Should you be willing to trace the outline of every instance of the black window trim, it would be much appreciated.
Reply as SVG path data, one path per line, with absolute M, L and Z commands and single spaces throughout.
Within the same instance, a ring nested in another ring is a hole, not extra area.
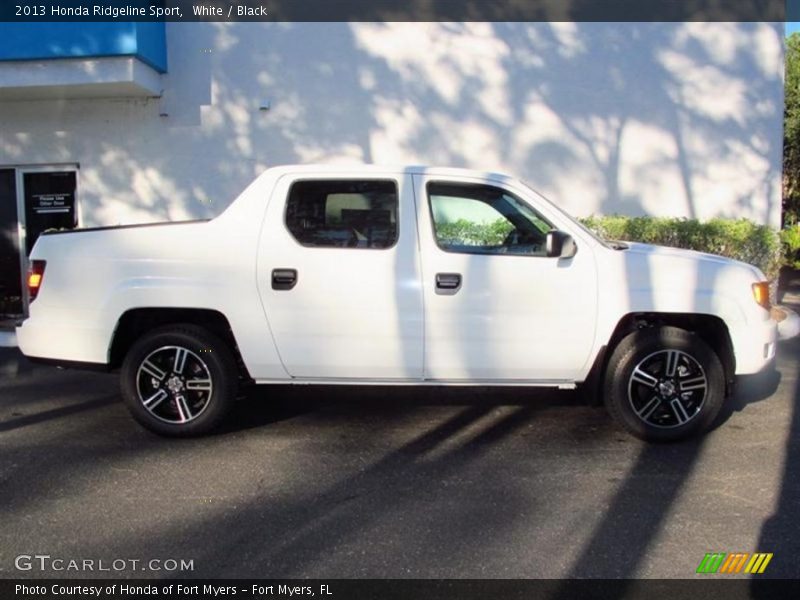
M 516 193 L 496 183 L 487 183 L 471 181 L 464 181 L 441 179 L 430 179 L 425 182 L 425 192 L 432 235 L 436 245 L 441 251 L 450 254 L 470 255 L 494 257 L 545 258 L 556 258 L 545 255 L 534 254 L 506 253 L 497 253 L 477 251 L 455 250 L 444 247 L 440 244 L 436 231 L 436 225 L 433 213 L 430 190 L 430 185 L 448 185 L 480 187 L 487 187 L 500 190 L 512 196 L 527 205 L 548 224 L 553 228 L 552 232 L 558 228 L 546 218 L 538 211 Z
M 386 251 L 394 249 L 399 243 L 401 232 L 401 216 L 402 204 L 400 194 L 401 187 L 398 179 L 391 177 L 337 177 L 301 177 L 292 179 L 284 198 L 282 225 L 291 240 L 301 248 L 326 250 L 361 251 Z M 308 182 L 381 182 L 394 184 L 397 202 L 396 233 L 393 244 L 382 248 L 363 247 L 318 246 L 305 244 L 296 238 L 293 232 L 289 229 L 287 220 L 289 200 L 295 184 Z

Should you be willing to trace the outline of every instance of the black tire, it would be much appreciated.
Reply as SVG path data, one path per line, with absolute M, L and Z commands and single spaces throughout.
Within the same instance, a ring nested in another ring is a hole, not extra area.
M 711 426 L 723 405 L 725 394 L 725 380 L 723 367 L 717 354 L 698 336 L 685 330 L 673 327 L 657 327 L 640 330 L 628 335 L 615 348 L 609 361 L 605 377 L 604 398 L 607 409 L 616 422 L 636 437 L 649 441 L 677 441 L 705 431 Z
M 220 424 L 233 403 L 237 393 L 238 373 L 235 361 L 227 344 L 215 335 L 200 327 L 186 324 L 164 327 L 148 332 L 133 344 L 123 361 L 120 382 L 123 399 L 132 415 L 144 427 L 160 435 L 176 437 L 184 437 L 201 435 L 210 431 Z

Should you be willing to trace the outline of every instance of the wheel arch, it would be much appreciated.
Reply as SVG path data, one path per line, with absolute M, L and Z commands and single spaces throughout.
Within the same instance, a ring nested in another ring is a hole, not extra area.
M 609 339 L 601 348 L 597 355 L 584 384 L 589 387 L 590 395 L 593 404 L 600 404 L 606 369 L 612 353 L 617 344 L 629 334 L 635 331 L 652 327 L 671 326 L 686 330 L 698 336 L 716 352 L 722 364 L 726 383 L 726 394 L 731 392 L 735 379 L 736 363 L 732 342 L 728 328 L 723 319 L 715 315 L 705 314 L 654 312 L 633 312 L 625 315 L 619 320 Z
M 223 313 L 210 309 L 161 307 L 128 309 L 117 321 L 109 349 L 109 367 L 114 370 L 120 367 L 127 353 L 136 340 L 152 330 L 169 325 L 191 324 L 202 328 L 214 334 L 227 343 L 236 361 L 240 376 L 247 381 L 252 379 L 242 358 L 232 329 L 228 320 Z

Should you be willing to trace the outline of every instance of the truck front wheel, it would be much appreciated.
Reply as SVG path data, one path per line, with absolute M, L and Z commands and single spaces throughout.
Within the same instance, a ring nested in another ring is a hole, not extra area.
M 651 441 L 673 441 L 685 438 L 708 429 L 720 411 L 725 398 L 725 383 L 723 367 L 716 353 L 698 336 L 685 330 L 673 327 L 656 327 L 637 331 L 624 338 L 615 349 L 610 359 L 606 373 L 604 394 L 606 407 L 611 415 L 622 427 L 639 438 Z
M 191 324 L 160 328 L 147 333 L 131 346 L 123 362 L 121 372 L 121 388 L 123 399 L 135 419 L 146 428 L 161 435 L 172 436 L 192 436 L 208 432 L 220 423 L 235 399 L 238 380 L 235 362 L 226 344 L 216 336 L 202 328 Z

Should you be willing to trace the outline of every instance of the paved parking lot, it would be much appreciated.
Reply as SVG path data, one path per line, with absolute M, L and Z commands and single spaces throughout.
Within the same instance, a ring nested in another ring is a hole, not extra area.
M 719 427 L 702 439 L 675 445 L 646 445 L 617 430 L 602 409 L 580 405 L 573 393 L 474 389 L 263 388 L 243 399 L 225 432 L 195 440 L 163 440 L 137 427 L 118 399 L 116 376 L 63 371 L 21 363 L 15 376 L 15 351 L 1 350 L 0 400 L 0 577 L 43 576 L 39 571 L 15 571 L 14 558 L 21 554 L 47 554 L 60 559 L 193 559 L 194 571 L 174 576 L 326 577 L 691 577 L 706 552 L 774 552 L 766 576 L 800 577 L 800 393 L 800 339 L 780 344 L 777 372 L 743 382 Z M 117 576 L 165 576 L 163 572 L 136 572 L 127 567 Z

